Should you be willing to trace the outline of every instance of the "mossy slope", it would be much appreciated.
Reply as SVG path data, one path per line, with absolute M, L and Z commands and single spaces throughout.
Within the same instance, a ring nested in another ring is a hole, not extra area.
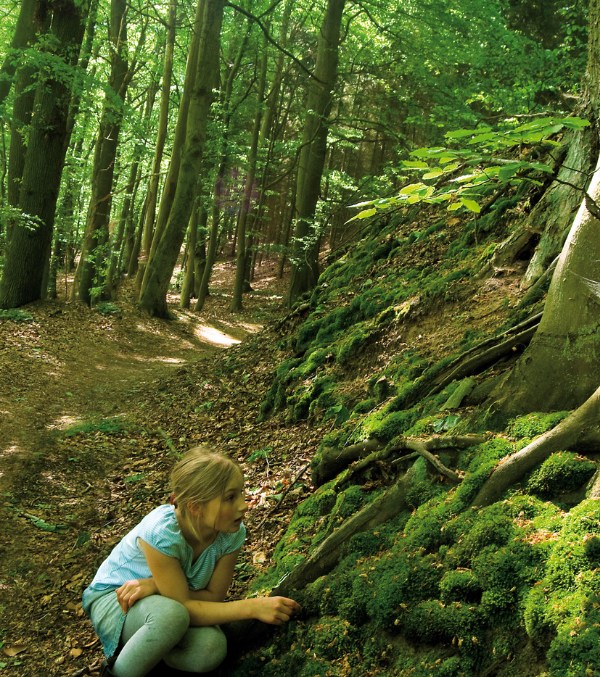
M 284 627 L 270 644 L 243 658 L 232 675 L 299 675 L 594 675 L 600 668 L 600 502 L 583 499 L 585 486 L 596 470 L 596 464 L 568 449 L 553 455 L 498 502 L 484 509 L 472 509 L 469 504 L 498 461 L 557 424 L 566 412 L 520 416 L 478 446 L 440 457 L 465 477 L 458 487 L 451 488 L 419 458 L 408 501 L 409 509 L 376 529 L 359 533 L 349 540 L 335 569 L 296 593 L 305 610 L 305 618 Z M 324 438 L 320 449 L 339 448 L 372 438 L 386 444 L 399 435 L 428 436 L 439 433 L 480 431 L 485 425 L 469 394 L 483 386 L 488 374 L 478 375 L 473 383 L 456 383 L 406 406 L 406 394 L 425 371 L 440 370 L 460 351 L 482 338 L 522 320 L 524 312 L 516 297 L 498 305 L 493 327 L 457 317 L 446 344 L 432 348 L 421 335 L 446 313 L 460 313 L 461 303 L 477 294 L 482 284 L 480 273 L 497 242 L 504 236 L 502 215 L 515 204 L 509 200 L 483 218 L 459 225 L 436 219 L 417 233 L 409 219 L 393 221 L 381 232 L 367 234 L 364 240 L 325 270 L 300 322 L 281 343 L 282 359 L 262 408 L 263 417 L 282 410 L 289 420 L 318 418 L 331 421 L 331 432 Z M 257 593 L 271 590 L 342 522 L 374 498 L 408 463 L 372 466 L 367 475 L 347 482 L 339 477 L 319 488 L 297 511 L 275 552 L 273 566 L 254 581 L 252 589 Z

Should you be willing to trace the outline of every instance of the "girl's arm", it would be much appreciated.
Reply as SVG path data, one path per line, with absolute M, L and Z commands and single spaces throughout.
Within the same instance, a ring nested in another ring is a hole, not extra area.
M 195 591 L 189 591 L 189 595 L 192 600 L 202 601 L 223 602 L 233 579 L 235 565 L 239 554 L 239 550 L 222 557 L 217 561 L 213 574 L 206 588 Z
M 293 614 L 301 609 L 295 601 L 284 597 L 266 597 L 227 602 L 223 602 L 224 592 L 220 601 L 212 599 L 198 599 L 199 592 L 193 593 L 189 590 L 186 578 L 178 560 L 160 552 L 141 539 L 137 539 L 145 556 L 159 594 L 181 602 L 187 609 L 190 614 L 190 621 L 192 626 L 205 626 L 246 619 L 256 619 L 266 623 L 279 625 L 288 621 Z M 213 592 L 208 594 L 219 594 L 228 578 L 227 587 L 231 581 L 235 559 L 234 554 L 224 557 L 226 561 L 213 587 L 211 578 L 208 590 L 212 588 Z M 217 573 L 218 566 L 213 575 Z
M 232 580 L 236 561 L 239 550 L 219 559 L 209 583 L 205 589 L 196 591 L 189 591 L 189 595 L 192 600 L 223 602 Z M 122 609 L 126 613 L 132 607 L 134 603 L 146 597 L 159 592 L 156 583 L 153 578 L 144 578 L 142 579 L 132 579 L 127 581 L 116 590 L 117 598 Z

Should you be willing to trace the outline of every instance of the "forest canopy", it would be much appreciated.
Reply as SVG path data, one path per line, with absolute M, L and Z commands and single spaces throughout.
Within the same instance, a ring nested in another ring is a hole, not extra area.
M 500 124 L 505 117 L 571 112 L 586 59 L 585 4 L 461 1 L 416 3 L 345 2 L 203 3 L 173 2 L 155 5 L 93 0 L 54 5 L 27 0 L 5 7 L 0 38 L 4 57 L 0 78 L 2 134 L 2 216 L 0 229 L 3 275 L 0 304 L 7 309 L 56 294 L 58 270 L 76 271 L 69 295 L 91 304 L 113 299 L 123 276 L 136 277 L 141 306 L 151 314 L 166 315 L 165 297 L 182 250 L 189 254 L 178 281 L 185 307 L 193 297 L 199 310 L 207 293 L 215 257 L 225 251 L 237 256 L 239 272 L 232 306 L 240 307 L 258 259 L 273 254 L 293 265 L 290 302 L 315 285 L 319 270 L 319 253 L 353 239 L 348 205 L 396 190 L 403 183 L 402 163 L 417 147 L 436 145 L 447 131 Z M 218 53 L 222 58 L 209 65 L 206 58 Z

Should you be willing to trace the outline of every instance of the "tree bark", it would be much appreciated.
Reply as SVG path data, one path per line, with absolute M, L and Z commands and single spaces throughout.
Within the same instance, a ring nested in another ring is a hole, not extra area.
M 111 46 L 111 70 L 109 84 L 109 92 L 105 98 L 94 157 L 92 177 L 92 194 L 90 200 L 86 226 L 79 266 L 76 275 L 77 283 L 73 288 L 74 294 L 89 305 L 102 297 L 106 273 L 105 266 L 108 259 L 109 224 L 112 204 L 112 196 L 115 164 L 123 115 L 123 110 L 127 89 L 133 75 L 132 69 L 128 66 L 127 49 L 127 5 L 125 0 L 111 0 L 110 42 Z
M 194 197 L 203 156 L 210 108 L 213 98 L 213 88 L 217 79 L 220 45 L 220 34 L 225 0 L 204 0 L 204 15 L 197 68 L 197 75 L 191 95 L 187 122 L 185 143 L 178 175 L 175 194 L 166 224 L 148 264 L 139 300 L 140 307 L 152 316 L 168 317 L 167 296 L 169 284 L 182 244 L 194 201 Z
M 292 272 L 288 300 L 290 306 L 303 294 L 315 287 L 319 273 L 318 259 L 320 240 L 319 230 L 314 221 L 327 147 L 327 138 L 333 91 L 337 77 L 338 54 L 341 28 L 341 23 L 345 0 L 328 0 L 327 8 L 320 34 L 314 76 L 310 82 L 306 108 L 306 118 L 299 161 L 296 200 L 296 221 L 292 259 Z
M 550 285 L 540 325 L 529 346 L 508 376 L 491 395 L 492 405 L 500 416 L 506 417 L 525 412 L 575 409 L 597 389 L 600 370 L 600 344 L 597 339 L 600 326 L 600 239 L 598 235 L 600 224 L 597 205 L 600 198 L 600 157 L 595 162 L 596 168 L 586 194 L 582 201 L 558 260 Z M 600 0 L 591 0 L 589 10 L 589 34 L 586 94 L 594 123 L 600 110 Z M 595 149 L 598 153 L 598 126 L 594 124 Z
M 140 248 L 138 252 L 132 252 L 132 260 L 139 258 L 136 281 L 139 290 L 142 282 L 154 234 L 154 227 L 160 182 L 161 166 L 167 136 L 171 85 L 173 70 L 173 59 L 176 31 L 177 9 L 177 0 L 171 0 L 169 7 L 167 35 L 166 41 L 161 92 L 159 121 L 153 163 L 143 213 L 143 222 L 141 226 L 141 235 Z M 198 41 L 193 37 L 190 53 L 190 60 L 197 53 L 194 48 L 194 43 Z M 131 264 L 128 269 L 133 273 Z M 187 103 L 184 111 L 187 115 Z
M 19 193 L 19 209 L 23 215 L 15 227 L 7 247 L 3 276 L 0 285 L 0 307 L 5 308 L 17 307 L 41 298 L 43 282 L 46 278 L 49 261 L 56 205 L 67 145 L 67 121 L 71 92 L 62 78 L 54 79 L 50 76 L 42 79 L 36 88 L 30 131 Z M 71 68 L 76 65 L 83 38 L 84 28 L 83 18 L 87 9 L 87 3 L 65 0 L 54 9 L 50 31 L 52 39 L 49 43 L 55 45 L 55 55 Z

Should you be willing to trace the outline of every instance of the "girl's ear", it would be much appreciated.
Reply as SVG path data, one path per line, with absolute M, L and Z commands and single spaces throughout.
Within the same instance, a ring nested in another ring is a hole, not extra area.
M 203 512 L 203 504 L 199 502 L 195 501 L 189 501 L 187 508 L 188 512 L 192 517 L 197 518 L 201 516 Z

